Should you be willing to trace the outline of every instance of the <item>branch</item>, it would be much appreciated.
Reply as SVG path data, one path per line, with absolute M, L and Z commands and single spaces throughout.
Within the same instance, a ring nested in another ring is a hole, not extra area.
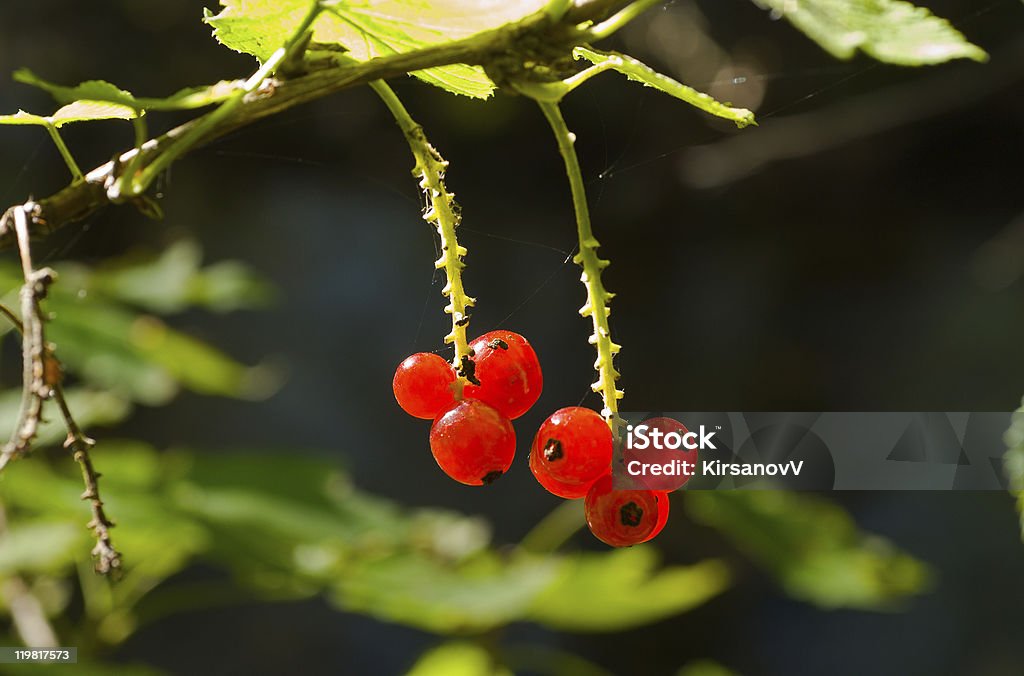
M 121 569 L 121 554 L 114 549 L 109 530 L 115 525 L 106 515 L 98 484 L 101 474 L 95 471 L 89 452 L 96 442 L 85 435 L 74 419 L 69 409 L 61 386 L 57 385 L 54 389 L 53 397 L 61 411 L 68 433 L 64 446 L 71 451 L 75 460 L 80 466 L 85 487 L 81 499 L 89 501 L 92 517 L 87 526 L 93 533 L 97 543 L 91 552 L 95 560 L 95 569 L 97 573 L 104 574 L 116 573 Z
M 107 205 L 124 199 L 141 205 L 143 198 L 122 195 L 119 189 L 121 173 L 128 166 L 147 182 L 157 175 L 151 168 L 165 169 L 170 162 L 231 132 L 288 109 L 352 87 L 404 75 L 415 71 L 459 63 L 479 65 L 488 63 L 503 55 L 513 55 L 531 46 L 544 45 L 552 49 L 563 48 L 567 55 L 574 46 L 588 39 L 587 28 L 630 3 L 623 0 L 580 0 L 555 24 L 544 11 L 528 17 L 516 24 L 503 26 L 463 39 L 404 53 L 375 58 L 356 64 L 332 64 L 293 78 L 269 78 L 253 91 L 243 92 L 226 112 L 219 108 L 183 124 L 120 155 L 87 173 L 83 180 L 77 181 L 52 196 L 31 202 L 32 209 L 27 212 L 30 234 L 45 236 L 66 225 L 81 221 Z M 16 243 L 10 233 L 18 205 L 0 216 L 0 250 Z M 238 86 L 242 91 L 246 85 L 239 81 Z
M 27 216 L 35 207 L 32 202 L 15 208 L 13 218 L 25 281 L 21 293 L 22 320 L 0 303 L 0 312 L 21 332 L 24 367 L 22 403 L 11 439 L 0 451 L 0 472 L 11 461 L 24 453 L 36 435 L 41 420 L 44 401 L 52 398 L 57 404 L 69 434 L 65 444 L 81 467 L 85 489 L 81 499 L 90 501 L 92 518 L 87 525 L 98 541 L 92 552 L 96 560 L 96 572 L 107 575 L 121 567 L 120 555 L 113 547 L 109 531 L 114 525 L 105 513 L 98 485 L 100 474 L 95 471 L 88 452 L 95 442 L 83 434 L 68 407 L 61 383 L 62 372 L 51 345 L 46 342 L 44 331 L 44 314 L 40 305 L 49 286 L 56 278 L 56 273 L 48 267 L 37 271 L 33 267 L 28 239 Z
M 23 272 L 24 282 L 20 293 L 22 321 L 23 387 L 21 405 L 15 426 L 10 439 L 0 450 L 0 471 L 12 460 L 23 455 L 38 432 L 44 401 L 52 395 L 54 369 L 47 367 L 52 357 L 44 336 L 44 320 L 41 304 L 56 276 L 55 272 L 49 268 L 34 270 L 29 245 L 28 216 L 34 209 L 34 204 L 29 203 L 13 209 L 14 235 L 18 245 Z

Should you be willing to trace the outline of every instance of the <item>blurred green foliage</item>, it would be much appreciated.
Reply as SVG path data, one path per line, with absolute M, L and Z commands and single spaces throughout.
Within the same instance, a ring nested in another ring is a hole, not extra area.
M 534 622 L 562 632 L 616 632 L 654 622 L 697 607 L 725 590 L 731 581 L 726 561 L 708 560 L 689 566 L 660 566 L 653 545 L 602 552 L 547 552 L 535 533 L 527 547 L 495 548 L 486 521 L 444 510 L 407 508 L 356 488 L 343 468 L 310 452 L 253 450 L 217 454 L 175 449 L 159 451 L 142 441 L 102 439 L 93 453 L 109 513 L 117 520 L 116 545 L 125 555 L 124 573 L 116 583 L 92 574 L 81 482 L 74 465 L 62 452 L 41 453 L 10 466 L 0 480 L 0 496 L 9 524 L 0 538 L 0 576 L 17 576 L 28 582 L 65 643 L 82 646 L 82 660 L 124 641 L 140 628 L 169 615 L 251 600 L 276 601 L 323 596 L 340 610 L 361 613 L 444 635 L 483 636 L 513 622 Z M 223 396 L 248 397 L 265 392 L 272 378 L 177 330 L 151 312 L 170 313 L 194 307 L 222 310 L 260 306 L 274 297 L 266 284 L 236 262 L 202 267 L 196 245 L 181 242 L 155 257 L 135 255 L 92 269 L 76 264 L 55 264 L 61 279 L 47 303 L 55 318 L 48 326 L 69 374 L 69 403 L 87 429 L 113 424 L 129 416 L 133 403 L 164 404 L 182 388 Z M 830 503 L 781 493 L 686 494 L 693 516 L 727 534 L 771 571 L 794 596 L 827 606 L 882 607 L 919 589 L 925 580 L 922 565 L 878 539 L 862 535 L 842 511 Z M 446 644 L 422 658 L 412 673 L 504 673 L 492 654 L 471 641 Z M 565 673 L 601 673 L 572 655 L 539 653 L 537 647 L 510 648 L 508 657 L 561 664 Z M 213 580 L 194 581 L 178 574 L 200 560 L 223 572 Z M 12 425 L 18 402 L 18 391 L 0 393 L 0 421 Z M 56 445 L 64 436 L 59 424 L 50 421 L 41 430 L 39 446 Z M 576 509 L 548 523 L 571 533 L 583 524 Z M 0 265 L 0 283 L 17 288 L 16 269 Z M 70 610 L 76 587 L 84 605 L 79 614 Z
M 807 495 L 771 490 L 695 492 L 688 495 L 686 504 L 692 517 L 702 523 L 719 529 L 734 541 L 736 546 L 764 566 L 777 577 L 791 596 L 825 607 L 884 608 L 924 588 L 928 581 L 928 572 L 925 566 L 881 538 L 862 533 L 846 512 L 830 502 Z

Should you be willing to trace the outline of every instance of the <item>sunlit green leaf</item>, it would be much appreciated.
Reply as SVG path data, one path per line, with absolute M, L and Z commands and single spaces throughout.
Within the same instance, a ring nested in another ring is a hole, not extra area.
M 53 123 L 49 117 L 40 116 L 28 113 L 22 110 L 20 110 L 13 114 L 0 115 L 0 124 L 13 125 L 47 126 Z
M 79 101 L 62 107 L 49 117 L 31 114 L 20 110 L 16 113 L 11 115 L 0 115 L 0 124 L 15 125 L 51 126 L 59 128 L 70 123 L 86 121 L 116 119 L 126 120 L 135 117 L 135 112 L 130 108 L 115 104 L 87 101 Z
M 406 52 L 463 38 L 522 19 L 540 10 L 546 4 L 541 0 L 510 0 L 506 2 L 478 2 L 474 0 L 354 0 L 323 3 L 329 8 L 314 24 L 313 42 L 346 47 L 348 56 L 364 61 L 374 57 Z M 263 61 L 287 41 L 311 7 L 309 0 L 221 0 L 222 11 L 215 16 L 208 14 L 206 21 L 214 26 L 214 35 L 220 42 L 234 50 L 254 55 Z M 480 67 L 460 64 L 414 72 L 414 76 L 452 92 L 478 98 L 488 98 L 495 86 Z
M 687 493 L 687 508 L 696 520 L 719 529 L 732 538 L 736 545 L 771 571 L 792 596 L 826 607 L 884 608 L 922 590 L 928 582 L 928 571 L 924 565 L 882 538 L 862 533 L 844 510 L 829 501 L 782 491 L 708 491 Z
M 772 10 L 774 14 L 786 18 L 809 37 L 838 58 L 849 59 L 859 50 L 882 62 L 913 66 L 934 64 L 960 58 L 982 61 L 988 59 L 985 51 L 970 42 L 947 21 L 934 15 L 928 10 L 900 0 L 753 0 L 758 4 Z
M 658 569 L 656 551 L 650 547 L 639 546 L 600 554 L 582 554 L 567 559 L 561 567 L 558 578 L 533 603 L 529 615 L 533 619 L 558 630 L 577 631 L 617 631 L 645 624 L 678 614 L 701 604 L 720 593 L 728 586 L 729 575 L 723 564 L 716 561 L 707 561 L 688 567 L 676 566 Z

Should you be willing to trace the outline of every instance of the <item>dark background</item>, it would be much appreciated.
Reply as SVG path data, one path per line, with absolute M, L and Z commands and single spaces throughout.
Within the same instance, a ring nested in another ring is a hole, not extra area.
M 612 316 L 628 410 L 793 410 L 1000 411 L 1015 408 L 1024 392 L 1024 198 L 1021 187 L 1024 146 L 1024 6 L 1016 0 L 922 2 L 952 21 L 993 56 L 985 66 L 964 61 L 922 70 L 835 60 L 793 29 L 745 0 L 674 2 L 638 21 L 616 41 L 636 56 L 689 83 L 757 111 L 762 126 L 740 131 L 609 73 L 570 96 L 564 114 L 577 134 L 598 236 L 612 261 L 605 284 L 618 295 Z M 184 395 L 168 408 L 142 410 L 118 433 L 190 447 L 318 449 L 347 463 L 360 486 L 412 505 L 440 505 L 489 516 L 499 542 L 514 542 L 555 505 L 518 461 L 508 477 L 484 492 L 457 485 L 439 473 L 426 448 L 427 425 L 400 414 L 389 389 L 393 368 L 409 352 L 441 349 L 446 325 L 431 231 L 422 221 L 406 143 L 372 92 L 347 91 L 244 129 L 179 161 L 160 188 L 166 220 L 150 223 L 129 209 L 111 209 L 48 240 L 49 256 L 95 261 L 138 247 L 157 249 L 184 236 L 201 240 L 209 259 L 242 258 L 276 283 L 283 293 L 274 310 L 225 316 L 185 315 L 174 321 L 250 363 L 271 358 L 289 370 L 283 390 L 265 403 L 245 403 Z M 789 600 L 757 569 L 742 567 L 737 587 L 691 614 L 614 637 L 554 635 L 533 627 L 514 627 L 510 636 L 569 648 L 619 673 L 667 674 L 694 658 L 711 657 L 746 674 L 1020 674 L 1024 668 L 1024 555 L 1011 499 L 1002 493 L 837 494 L 864 528 L 886 536 L 936 568 L 936 588 L 896 613 L 826 612 Z M 487 104 L 453 97 L 409 78 L 393 84 L 451 165 L 448 181 L 463 206 L 467 291 L 480 299 L 470 333 L 510 327 L 531 339 L 545 368 L 546 389 L 537 407 L 515 424 L 522 442 L 553 409 L 586 399 L 593 376 L 578 268 L 564 261 L 576 243 L 567 183 L 543 117 L 528 101 L 501 94 Z M 103 3 L 47 1 L 0 4 L 0 75 L 24 66 L 63 84 L 100 77 L 145 96 L 250 73 L 253 61 L 216 45 L 200 20 L 203 1 Z M 147 661 L 178 673 L 396 673 L 437 638 L 308 602 L 223 609 L 169 619 L 134 635 L 115 658 Z M 0 146 L 0 196 L 6 204 L 56 191 L 68 180 L 60 158 L 39 129 L 5 128 Z M 718 535 L 688 522 L 680 508 L 658 543 L 669 561 L 686 562 L 732 550 Z M 85 169 L 131 144 L 130 126 L 106 123 L 66 129 L 65 137 Z M 43 93 L 4 80 L 0 109 L 47 112 L 53 105 Z

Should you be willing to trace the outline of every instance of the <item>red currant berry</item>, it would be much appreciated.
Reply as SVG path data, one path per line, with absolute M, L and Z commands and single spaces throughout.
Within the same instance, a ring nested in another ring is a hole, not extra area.
M 416 353 L 404 360 L 397 369 L 393 381 L 393 390 L 395 398 L 403 410 L 412 416 L 423 419 L 432 419 L 454 403 L 454 395 L 451 387 L 457 378 L 450 364 L 438 355 L 429 353 Z
M 669 492 L 657 492 L 658 518 L 653 531 L 645 538 L 644 542 L 649 541 L 658 535 L 663 529 L 667 523 L 670 509 Z
M 536 402 L 542 392 L 543 382 L 541 369 L 536 353 L 525 338 L 511 331 L 497 330 L 482 335 L 471 344 L 473 369 L 472 377 L 467 376 L 469 382 L 464 389 L 464 397 L 482 400 L 510 419 L 521 417 Z
M 699 452 L 697 448 L 688 448 L 682 444 L 689 434 L 688 429 L 680 422 L 670 417 L 657 417 L 645 420 L 640 424 L 647 427 L 646 434 L 648 442 L 642 449 L 627 443 L 623 451 L 623 458 L 627 466 L 634 461 L 665 466 L 676 466 L 680 468 L 680 473 L 653 475 L 629 476 L 631 487 L 648 489 L 663 492 L 679 489 L 691 479 L 696 472 Z M 651 441 L 657 439 L 661 441 Z
M 531 446 L 530 467 L 538 481 L 543 474 L 561 484 L 587 487 L 610 470 L 613 452 L 612 433 L 607 423 L 596 411 L 581 407 L 567 407 L 554 412 L 540 427 Z
M 609 545 L 618 547 L 634 545 L 651 538 L 659 521 L 658 493 L 650 490 L 612 490 L 612 476 L 608 474 L 597 480 L 588 493 L 585 500 L 585 516 L 591 532 L 599 539 Z
M 467 399 L 456 403 L 436 418 L 431 428 L 429 439 L 432 454 L 443 471 L 455 480 L 467 485 L 481 485 L 491 483 L 507 471 L 512 462 L 516 446 L 515 433 L 510 421 L 495 409 L 478 400 Z
M 566 499 L 576 499 L 585 497 L 593 483 L 570 483 L 559 481 L 548 474 L 544 467 L 538 463 L 544 463 L 542 455 L 531 452 L 529 462 L 530 468 L 535 477 L 542 487 L 555 496 Z

